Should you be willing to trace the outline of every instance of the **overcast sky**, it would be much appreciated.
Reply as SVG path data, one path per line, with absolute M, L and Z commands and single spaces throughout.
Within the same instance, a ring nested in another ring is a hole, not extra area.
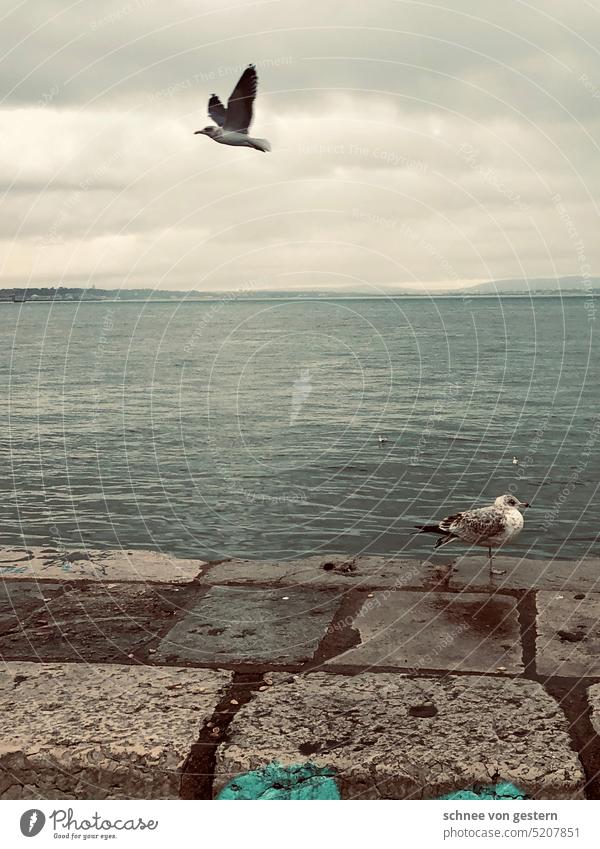
M 6 0 L 2 8 L 0 175 L 3 195 L 1 225 L 1 285 L 65 285 L 220 290 L 328 287 L 374 291 L 409 285 L 432 289 L 491 279 L 600 274 L 600 0 L 441 0 L 437 2 L 318 0 L 272 0 L 234 3 L 198 0 L 132 0 L 67 2 Z M 259 90 L 252 133 L 270 139 L 273 153 L 229 148 L 192 133 L 207 124 L 206 102 L 213 90 L 226 99 L 245 64 L 258 66 Z

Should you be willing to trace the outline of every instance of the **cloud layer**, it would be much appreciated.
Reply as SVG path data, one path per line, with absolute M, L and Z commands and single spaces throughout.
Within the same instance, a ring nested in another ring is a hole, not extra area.
M 584 263 L 598 274 L 600 75 L 600 10 L 584 0 L 433 3 L 380 0 L 366 6 L 338 1 L 209 3 L 186 0 L 130 0 L 97 4 L 84 0 L 78 3 L 15 4 L 2 21 L 5 51 L 0 58 L 5 91 L 0 110 L 0 182 L 4 195 L 0 232 L 2 285 L 95 285 L 227 290 L 250 286 L 287 289 L 332 287 L 373 291 L 408 285 L 431 289 L 486 279 L 581 274 Z M 192 132 L 206 124 L 206 101 L 212 90 L 226 98 L 242 68 L 252 60 L 261 78 L 253 131 L 272 140 L 273 154 L 226 148 Z

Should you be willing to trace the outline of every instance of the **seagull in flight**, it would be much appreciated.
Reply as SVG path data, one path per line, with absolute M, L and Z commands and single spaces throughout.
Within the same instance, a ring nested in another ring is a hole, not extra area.
M 492 548 L 497 548 L 509 542 L 521 532 L 524 522 L 521 510 L 527 508 L 530 504 L 520 501 L 514 495 L 506 494 L 497 497 L 492 505 L 465 511 L 446 517 L 435 524 L 414 526 L 422 533 L 442 534 L 435 544 L 435 549 L 454 541 L 460 541 L 473 545 L 481 546 L 488 549 L 490 577 L 495 574 L 503 574 L 505 572 L 493 569 Z
M 513 456 L 512 463 L 514 465 L 519 465 L 519 461 L 517 457 L 515 456 Z
M 380 435 L 378 437 L 379 444 L 382 445 L 388 442 L 388 438 L 386 436 Z
M 215 124 L 196 131 L 195 134 L 204 134 L 221 144 L 250 147 L 265 152 L 271 151 L 271 146 L 267 139 L 249 137 L 248 132 L 253 116 L 253 105 L 256 94 L 258 81 L 255 65 L 249 65 L 242 74 L 229 98 L 226 109 L 217 94 L 211 94 L 208 105 L 208 114 Z

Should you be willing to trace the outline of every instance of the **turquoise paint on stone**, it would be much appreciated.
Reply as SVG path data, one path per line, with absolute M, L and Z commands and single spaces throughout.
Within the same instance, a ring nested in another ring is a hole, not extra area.
M 468 789 L 459 790 L 441 797 L 441 800 L 521 800 L 529 798 L 525 793 L 513 784 L 509 782 L 499 782 L 497 785 L 487 786 L 476 785 Z
M 326 767 L 321 768 L 309 763 L 284 767 L 277 763 L 271 763 L 264 767 L 238 776 L 227 784 L 218 796 L 218 800 L 340 800 L 340 793 L 332 770 Z

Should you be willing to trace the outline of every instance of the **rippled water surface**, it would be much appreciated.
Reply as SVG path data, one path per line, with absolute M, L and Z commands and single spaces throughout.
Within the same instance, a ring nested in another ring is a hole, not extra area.
M 597 550 L 600 429 L 598 347 L 586 299 L 454 299 L 239 301 L 180 303 L 0 304 L 0 370 L 4 408 L 1 542 L 101 547 L 154 548 L 182 555 L 209 558 L 232 556 L 270 557 L 319 552 L 427 553 L 435 538 L 410 535 L 410 526 L 490 499 L 509 490 L 534 504 L 526 517 L 526 529 L 510 552 L 571 558 Z M 389 440 L 380 448 L 378 433 Z

